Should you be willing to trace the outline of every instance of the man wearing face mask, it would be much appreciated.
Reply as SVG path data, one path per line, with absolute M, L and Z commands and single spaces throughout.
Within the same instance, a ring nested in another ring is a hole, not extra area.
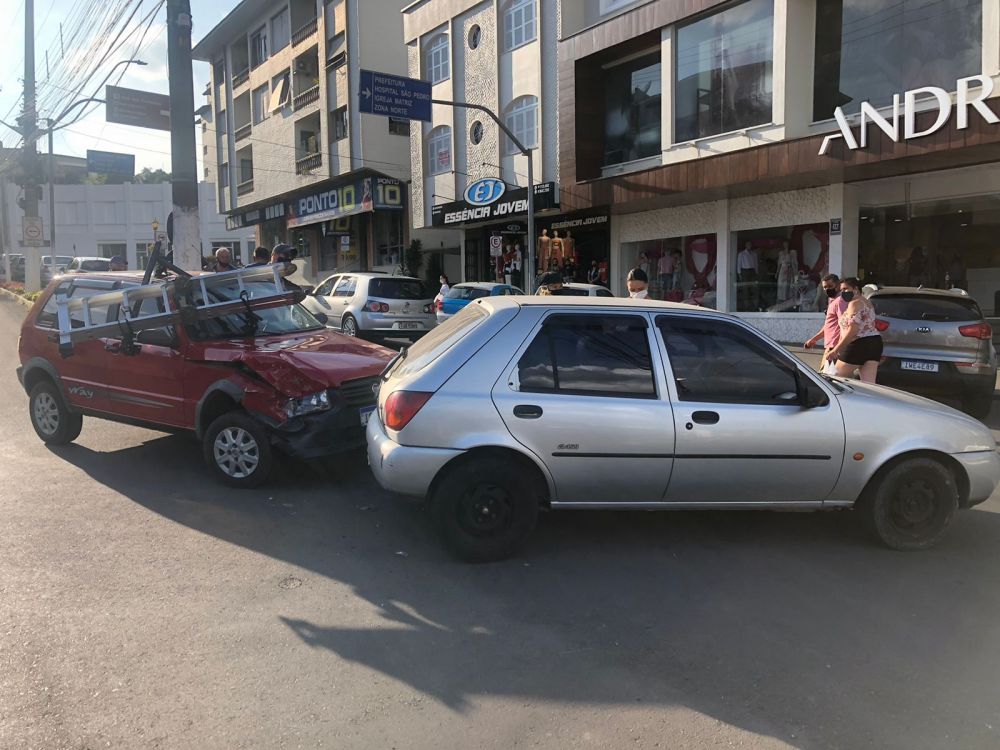
M 823 327 L 812 337 L 803 344 L 807 350 L 811 348 L 822 338 L 824 342 L 824 353 L 820 365 L 820 372 L 827 372 L 827 366 L 831 365 L 829 374 L 833 374 L 830 353 L 839 343 L 841 332 L 839 321 L 840 317 L 846 310 L 848 303 L 841 298 L 839 289 L 841 281 L 837 275 L 831 273 L 822 278 L 821 285 L 829 300 Z

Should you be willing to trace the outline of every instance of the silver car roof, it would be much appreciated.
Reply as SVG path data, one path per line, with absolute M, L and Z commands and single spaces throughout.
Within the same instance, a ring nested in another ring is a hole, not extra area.
M 603 297 L 577 297 L 553 295 L 539 296 L 505 296 L 482 298 L 474 303 L 487 305 L 496 310 L 512 306 L 559 308 L 607 308 L 629 309 L 639 312 L 658 312 L 677 311 L 702 314 L 708 316 L 727 318 L 735 318 L 735 316 L 708 308 L 694 305 L 646 299 Z
M 869 298 L 881 295 L 896 295 L 935 296 L 939 297 L 943 296 L 964 299 L 970 299 L 968 293 L 963 290 L 951 290 L 923 287 L 901 286 L 894 286 L 890 287 L 881 287 L 871 293 Z

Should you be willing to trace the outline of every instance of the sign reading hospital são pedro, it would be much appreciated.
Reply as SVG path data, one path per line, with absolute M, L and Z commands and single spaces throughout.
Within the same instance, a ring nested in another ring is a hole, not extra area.
M 907 140 L 927 136 L 937 131 L 946 124 L 952 113 L 952 98 L 948 92 L 939 87 L 929 86 L 906 91 L 902 96 L 894 93 L 891 119 L 886 117 L 868 102 L 862 102 L 860 110 L 859 137 L 855 137 L 848 119 L 841 107 L 837 107 L 834 113 L 840 132 L 826 136 L 821 145 L 818 155 L 825 155 L 835 139 L 842 138 L 850 150 L 867 147 L 869 124 L 873 124 L 881 130 L 895 143 L 901 139 L 900 120 L 902 115 L 902 139 Z M 965 129 L 969 123 L 969 108 L 974 108 L 987 123 L 996 124 L 1000 119 L 985 103 L 994 90 L 993 80 L 988 76 L 976 75 L 956 80 L 955 99 L 956 129 Z M 916 116 L 918 111 L 937 111 L 934 123 L 922 130 L 916 129 Z

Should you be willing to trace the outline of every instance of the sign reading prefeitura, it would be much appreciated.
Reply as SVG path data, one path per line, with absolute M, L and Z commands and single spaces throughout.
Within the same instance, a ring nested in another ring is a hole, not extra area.
M 500 190 L 495 184 L 483 187 L 479 184 L 487 182 L 493 183 L 500 182 L 495 180 L 480 180 L 466 191 L 465 200 L 436 205 L 432 209 L 432 226 L 454 226 L 469 223 L 475 223 L 512 218 L 527 214 L 527 188 L 509 189 Z M 535 211 L 541 211 L 559 207 L 558 191 L 554 181 L 534 185 Z
M 356 214 L 378 210 L 402 210 L 404 206 L 404 187 L 400 181 L 392 178 L 374 177 L 368 177 L 299 198 L 288 203 L 287 226 L 291 228 L 317 223 Z
M 928 86 L 907 91 L 903 94 L 893 94 L 891 118 L 884 115 L 868 102 L 861 102 L 860 109 L 859 133 L 857 138 L 842 108 L 838 106 L 833 114 L 840 132 L 825 136 L 818 153 L 825 156 L 834 140 L 843 139 L 848 149 L 854 150 L 866 147 L 868 143 L 869 124 L 873 124 L 882 131 L 894 142 L 924 137 L 937 131 L 947 123 L 952 113 L 952 99 L 950 94 L 940 87 Z M 980 74 L 956 80 L 955 113 L 957 129 L 965 129 L 969 123 L 969 108 L 974 109 L 987 123 L 996 124 L 1000 119 L 985 102 L 993 93 L 994 85 L 991 78 Z M 922 130 L 916 130 L 916 114 L 923 111 L 936 112 L 934 122 Z

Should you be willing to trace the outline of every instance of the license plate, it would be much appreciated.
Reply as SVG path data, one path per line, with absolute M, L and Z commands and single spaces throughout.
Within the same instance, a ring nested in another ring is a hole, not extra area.
M 360 411 L 360 419 L 362 426 L 367 426 L 369 422 L 371 417 L 375 410 L 375 406 L 365 408 Z
M 939 372 L 939 364 L 936 362 L 914 361 L 904 361 L 901 362 L 901 369 L 906 370 L 914 371 L 935 372 Z
M 400 329 L 420 329 L 420 324 L 416 322 L 397 322 L 396 327 Z

